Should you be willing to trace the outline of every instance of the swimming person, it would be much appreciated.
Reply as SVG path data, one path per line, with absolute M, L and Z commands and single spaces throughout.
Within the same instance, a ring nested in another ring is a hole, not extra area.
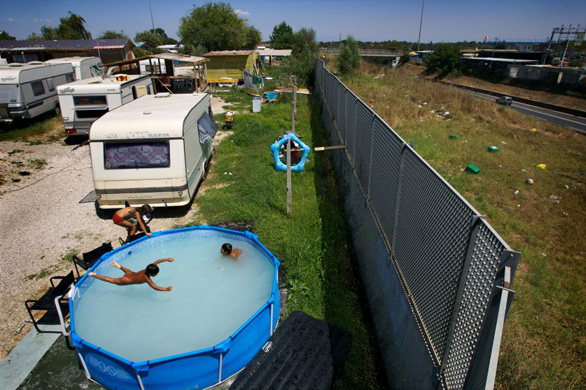
M 234 259 L 237 259 L 243 252 L 242 250 L 237 248 L 233 248 L 231 244 L 229 243 L 224 243 L 221 247 L 221 251 L 220 251 L 222 255 L 228 256 Z
M 124 267 L 113 261 L 111 265 L 123 271 L 124 275 L 119 278 L 113 278 L 96 274 L 95 272 L 90 272 L 89 276 L 111 283 L 119 285 L 126 285 L 147 283 L 149 286 L 158 291 L 170 291 L 174 288 L 171 286 L 165 288 L 157 286 L 151 279 L 151 277 L 156 276 L 159 272 L 159 267 L 156 265 L 162 262 L 173 262 L 175 258 L 163 258 L 165 259 L 160 259 L 150 264 L 143 270 L 138 272 L 134 272 L 129 269 Z
M 150 205 L 146 204 L 140 207 L 126 207 L 116 211 L 113 217 L 113 222 L 117 225 L 127 228 L 128 232 L 128 237 L 135 235 L 138 229 L 137 223 L 145 233 L 150 237 L 152 237 L 152 233 L 148 231 L 146 227 L 142 217 L 147 214 L 151 213 L 153 209 Z M 137 224 L 133 223 L 136 219 Z

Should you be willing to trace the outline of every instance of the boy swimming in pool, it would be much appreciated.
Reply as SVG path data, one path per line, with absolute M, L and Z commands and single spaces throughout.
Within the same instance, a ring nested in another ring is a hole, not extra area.
M 134 272 L 129 269 L 124 267 L 113 261 L 111 265 L 123 271 L 124 275 L 119 278 L 113 278 L 96 274 L 95 272 L 90 272 L 89 275 L 95 278 L 111 283 L 119 285 L 126 285 L 147 283 L 149 286 L 158 291 L 172 291 L 173 285 L 165 288 L 157 286 L 151 279 L 151 277 L 156 276 L 159 272 L 159 267 L 156 265 L 162 262 L 173 262 L 175 258 L 163 258 L 165 259 L 160 259 L 149 265 L 143 270 L 136 272 Z
M 237 259 L 243 252 L 242 250 L 237 248 L 233 248 L 231 244 L 229 243 L 224 243 L 221 248 L 221 254 L 227 256 L 231 257 L 233 259 Z

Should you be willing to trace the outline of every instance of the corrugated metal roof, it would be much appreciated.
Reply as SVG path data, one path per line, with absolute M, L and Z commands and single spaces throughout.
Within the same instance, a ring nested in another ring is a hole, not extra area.
M 135 46 L 129 39 L 123 38 L 118 39 L 103 39 L 81 40 L 41 40 L 37 41 L 31 40 L 0 41 L 0 51 L 38 51 L 42 50 L 47 51 L 55 51 L 59 50 L 64 51 L 89 50 L 97 50 L 98 48 L 102 50 L 113 49 L 122 49 L 130 42 L 131 47 Z
M 247 56 L 255 52 L 254 50 L 233 50 L 229 51 L 211 51 L 204 55 L 204 57 L 221 56 Z

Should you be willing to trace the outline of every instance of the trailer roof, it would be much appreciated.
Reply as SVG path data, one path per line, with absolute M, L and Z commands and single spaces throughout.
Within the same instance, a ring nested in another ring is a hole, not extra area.
M 118 89 L 119 86 L 137 79 L 146 78 L 151 78 L 147 75 L 126 75 L 118 74 L 120 75 L 101 77 L 103 76 L 98 76 L 76 81 L 66 84 L 61 85 L 58 89 L 59 94 L 66 93 L 70 93 L 75 91 L 80 92 L 88 93 L 91 93 L 92 90 L 99 91 L 104 91 L 104 88 L 108 86 L 114 86 Z M 119 76 L 124 76 L 127 78 L 123 79 Z
M 120 107 L 106 114 L 93 123 L 90 132 L 90 141 L 107 140 L 112 141 L 116 140 L 155 139 L 182 138 L 185 119 L 194 108 L 209 95 L 205 93 L 183 94 L 170 94 L 160 93 L 156 95 L 147 95 Z
M 73 65 L 79 65 L 83 62 L 88 60 L 92 60 L 97 59 L 100 63 L 101 61 L 102 60 L 98 57 L 85 57 L 75 56 L 73 57 L 66 57 L 51 59 L 44 62 L 49 63 L 70 63 Z
M 59 68 L 61 68 L 63 73 L 69 71 L 73 72 L 72 65 L 68 63 L 48 64 L 41 62 L 32 62 L 34 63 L 20 64 L 15 63 L 6 65 L 0 65 L 0 84 L 12 84 L 17 81 L 20 73 L 27 70 L 36 69 L 47 69 L 50 67 L 58 71 Z M 69 66 L 69 69 L 65 68 Z

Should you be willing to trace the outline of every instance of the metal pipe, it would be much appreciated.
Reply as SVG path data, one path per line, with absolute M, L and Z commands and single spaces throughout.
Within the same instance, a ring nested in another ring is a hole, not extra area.
M 220 353 L 219 362 L 219 369 L 218 382 L 219 384 L 222 380 L 222 371 L 223 357 L 223 353 Z
M 80 360 L 85 374 L 88 379 L 92 380 L 92 379 L 86 364 L 81 354 L 78 351 L 78 356 Z
M 142 390 L 144 390 L 144 387 L 140 376 L 139 373 L 136 373 L 137 380 L 140 388 Z

